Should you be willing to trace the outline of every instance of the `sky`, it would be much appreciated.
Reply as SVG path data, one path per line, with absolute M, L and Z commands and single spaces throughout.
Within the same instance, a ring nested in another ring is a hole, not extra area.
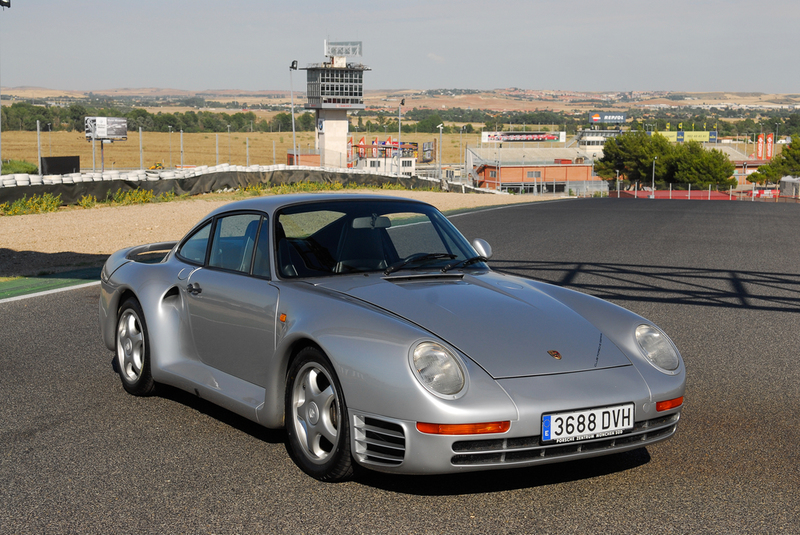
M 363 63 L 372 69 L 365 76 L 365 89 L 486 89 L 509 88 L 590 91 L 650 91 L 800 93 L 800 71 L 795 37 L 800 26 L 800 4 L 795 0 L 744 1 L 740 0 L 407 0 L 401 1 L 287 0 L 12 0 L 12 8 L 0 11 L 0 84 L 5 88 L 28 86 L 97 92 L 105 89 L 154 87 L 199 91 L 219 89 L 262 90 L 289 90 L 289 66 L 295 58 L 301 67 L 324 61 L 323 41 L 363 41 Z M 293 88 L 304 90 L 305 72 L 293 73 Z

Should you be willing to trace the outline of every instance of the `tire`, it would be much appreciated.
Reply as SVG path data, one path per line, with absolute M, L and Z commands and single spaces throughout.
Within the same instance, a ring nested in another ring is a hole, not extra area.
M 353 473 L 353 461 L 350 449 L 350 428 L 343 391 L 328 359 L 317 348 L 309 347 L 300 351 L 291 366 L 287 377 L 285 399 L 285 423 L 288 441 L 287 448 L 295 463 L 307 474 L 321 481 L 334 482 L 349 479 Z
M 119 310 L 116 334 L 116 351 L 115 366 L 120 376 L 124 389 L 129 393 L 136 396 L 149 396 L 155 392 L 155 383 L 151 375 L 149 337 L 144 314 L 137 300 L 130 298 L 123 302 Z

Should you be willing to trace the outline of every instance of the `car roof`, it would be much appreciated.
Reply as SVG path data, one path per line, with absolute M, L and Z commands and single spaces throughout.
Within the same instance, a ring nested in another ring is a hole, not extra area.
M 392 196 L 373 194 L 351 193 L 307 193 L 303 194 L 269 195 L 232 202 L 216 209 L 202 219 L 205 220 L 221 213 L 243 210 L 255 210 L 264 212 L 271 216 L 276 211 L 281 208 L 292 205 L 331 201 L 337 201 L 341 202 L 354 201 L 360 202 L 367 201 L 395 201 L 429 205 L 421 201 Z

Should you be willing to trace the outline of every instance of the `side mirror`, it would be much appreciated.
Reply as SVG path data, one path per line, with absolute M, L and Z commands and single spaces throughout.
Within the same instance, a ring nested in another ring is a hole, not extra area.
M 490 245 L 483 239 L 478 238 L 472 241 L 472 245 L 478 254 L 489 260 L 492 256 L 492 249 Z

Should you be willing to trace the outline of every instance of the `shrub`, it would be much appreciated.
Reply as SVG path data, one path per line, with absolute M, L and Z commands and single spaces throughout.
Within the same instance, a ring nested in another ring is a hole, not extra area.
M 29 198 L 26 196 L 11 203 L 4 203 L 0 204 L 0 213 L 3 215 L 19 215 L 39 213 L 52 212 L 57 211 L 61 204 L 60 194 L 55 196 L 49 193 L 41 195 L 34 195 Z
M 115 204 L 124 205 L 141 204 L 151 202 L 156 198 L 152 191 L 141 189 L 126 191 L 120 189 L 115 192 L 110 200 Z
M 80 207 L 85 209 L 92 208 L 97 204 L 97 200 L 95 196 L 91 195 L 83 195 L 78 202 L 78 204 Z

